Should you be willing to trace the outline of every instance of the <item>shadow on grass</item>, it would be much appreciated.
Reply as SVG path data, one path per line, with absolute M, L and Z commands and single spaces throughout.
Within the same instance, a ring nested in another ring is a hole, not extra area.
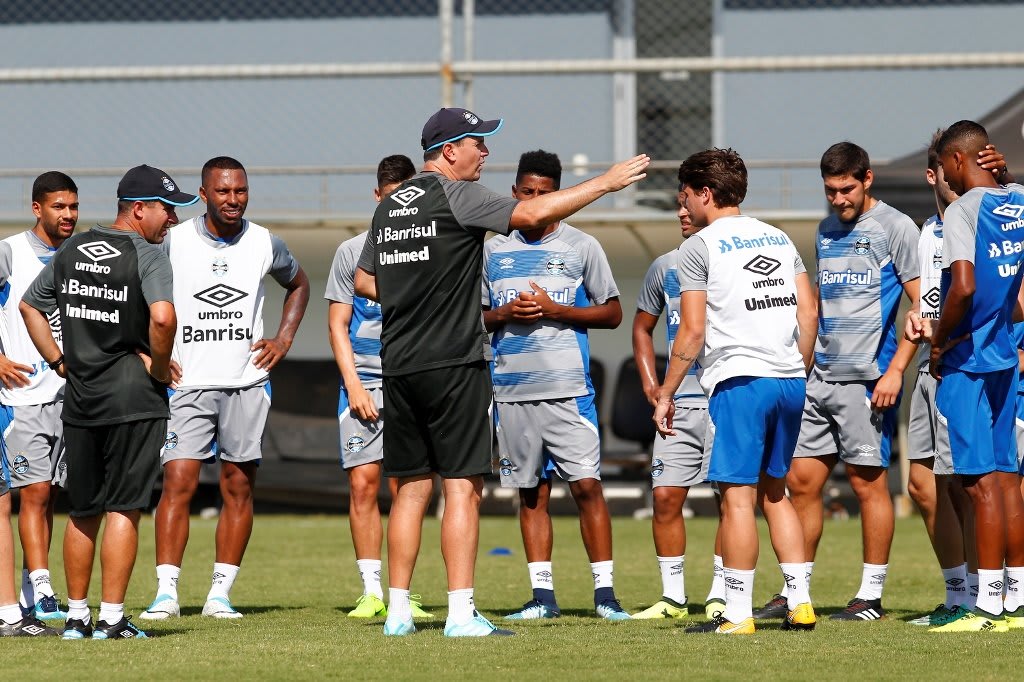
M 291 611 L 300 610 L 306 607 L 296 606 L 289 606 L 274 605 L 270 606 L 242 606 L 238 611 L 244 615 L 252 615 L 284 611 Z M 204 607 L 198 606 L 182 606 L 180 610 L 181 616 L 188 616 L 201 615 Z M 233 620 L 231 619 L 220 619 L 223 620 Z M 233 619 L 237 621 L 243 619 Z

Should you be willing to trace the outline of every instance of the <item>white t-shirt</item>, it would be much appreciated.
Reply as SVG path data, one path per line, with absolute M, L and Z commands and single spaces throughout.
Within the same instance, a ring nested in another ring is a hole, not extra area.
M 803 361 L 798 346 L 797 300 L 795 276 L 806 271 L 798 253 L 788 236 L 779 229 L 750 217 L 739 215 L 720 218 L 683 243 L 677 252 L 681 291 L 705 291 L 707 295 L 707 315 L 704 347 L 698 360 L 701 367 L 698 377 L 707 395 L 711 397 L 717 384 L 728 379 L 747 376 L 760 377 L 795 378 L 806 376 Z

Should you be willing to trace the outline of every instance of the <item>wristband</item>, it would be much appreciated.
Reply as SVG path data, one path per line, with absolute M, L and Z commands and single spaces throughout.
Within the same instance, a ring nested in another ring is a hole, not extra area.
M 65 356 L 62 354 L 55 360 L 51 362 L 47 362 L 48 367 L 52 370 L 57 370 L 64 362 Z

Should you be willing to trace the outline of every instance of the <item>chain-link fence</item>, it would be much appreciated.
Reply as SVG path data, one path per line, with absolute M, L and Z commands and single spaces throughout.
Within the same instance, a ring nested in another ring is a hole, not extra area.
M 820 0 L 522 0 L 512 5 L 494 0 L 308 0 L 232 4 L 193 0 L 151 6 L 122 0 L 60 0 L 37 4 L 0 0 L 0 112 L 4 126 L 0 170 L 0 221 L 24 220 L 34 173 L 51 168 L 69 169 L 81 181 L 84 218 L 108 217 L 117 178 L 126 167 L 145 162 L 176 170 L 182 184 L 195 187 L 197 168 L 210 156 L 229 153 L 253 169 L 253 215 L 305 223 L 367 214 L 376 160 L 398 152 L 419 160 L 419 128 L 439 105 L 466 105 L 486 117 L 503 116 L 507 126 L 493 144 L 485 183 L 506 188 L 519 153 L 540 147 L 559 153 L 572 178 L 582 178 L 638 150 L 661 162 L 635 194 L 606 200 L 601 207 L 670 207 L 674 197 L 675 165 L 692 152 L 714 144 L 736 147 L 752 165 L 750 209 L 822 209 L 814 160 L 827 145 L 845 137 L 863 143 L 876 158 L 891 158 L 917 150 L 933 128 L 961 117 L 980 117 L 1024 85 L 1023 53 L 959 54 L 954 51 L 1019 49 L 1010 15 L 1024 3 L 890 0 L 857 4 Z M 939 26 L 957 25 L 965 37 L 960 45 L 933 45 Z M 879 79 L 879 68 L 913 68 Z

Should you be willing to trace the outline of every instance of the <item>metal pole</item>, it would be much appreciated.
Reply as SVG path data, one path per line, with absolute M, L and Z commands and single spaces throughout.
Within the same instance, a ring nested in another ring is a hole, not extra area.
M 637 112 L 636 77 L 635 73 L 615 72 L 613 76 L 613 158 L 617 161 L 633 157 L 637 152 Z M 635 9 L 634 0 L 616 0 L 613 11 L 613 34 L 612 51 L 614 60 L 634 60 L 636 56 L 635 24 L 634 17 Z M 632 209 L 635 204 L 636 186 L 635 185 L 613 195 L 613 206 L 617 209 Z
M 440 53 L 441 101 L 441 106 L 446 108 L 453 106 L 453 73 L 452 66 L 453 50 L 452 46 L 454 13 L 454 0 L 439 0 Z
M 474 60 L 475 16 L 475 0 L 463 0 L 464 48 L 464 58 L 469 61 Z M 471 73 L 460 78 L 463 84 L 463 103 L 465 108 L 472 110 L 474 106 L 474 79 Z
M 711 107 L 712 145 L 719 148 L 725 147 L 725 133 L 724 74 L 720 71 L 713 71 L 711 78 Z M 725 49 L 722 22 L 723 11 L 722 0 L 713 0 L 712 11 L 712 26 L 711 57 L 720 58 L 724 56 Z

